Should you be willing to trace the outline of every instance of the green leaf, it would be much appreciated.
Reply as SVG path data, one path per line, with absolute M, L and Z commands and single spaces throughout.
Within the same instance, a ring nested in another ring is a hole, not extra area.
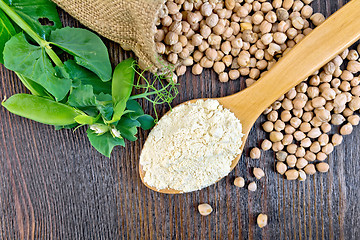
M 111 123 L 114 122 L 119 121 L 123 115 L 126 108 L 126 104 L 131 94 L 133 86 L 135 73 L 133 66 L 135 59 L 130 58 L 125 60 L 118 64 L 114 71 L 112 82 L 112 98 L 114 106 L 114 114 Z
M 92 106 L 96 106 L 96 98 L 93 92 L 93 87 L 90 85 L 81 85 L 78 87 L 73 89 L 71 93 L 68 98 L 68 104 L 74 107 L 81 108 Z
M 16 35 L 16 31 L 12 23 L 11 22 L 2 10 L 0 8 L 0 63 L 4 63 L 3 57 L 3 53 L 5 45 L 5 44 L 12 36 Z
M 135 120 L 139 117 L 145 114 L 142 108 L 138 102 L 134 100 L 128 100 L 128 101 L 126 105 L 126 109 L 133 111 L 134 112 L 129 113 L 129 116 L 130 118 Z
M 114 111 L 112 101 L 112 96 L 109 94 L 100 93 L 99 95 L 96 95 L 97 103 L 97 108 L 105 119 L 105 120 L 110 121 Z
M 38 46 L 34 46 L 27 42 L 23 33 L 19 33 L 11 38 L 5 45 L 4 56 L 5 67 L 18 73 L 42 86 L 59 101 L 65 97 L 69 91 L 71 86 L 71 80 L 69 79 L 59 77 L 44 49 Z
M 78 116 L 84 114 L 77 110 L 69 106 L 49 99 L 28 94 L 17 94 L 12 96 L 4 102 L 2 104 L 7 110 L 15 114 L 38 122 L 46 124 L 59 126 L 66 125 L 70 125 L 76 123 L 74 119 Z
M 46 97 L 48 97 L 52 98 L 48 92 L 40 85 L 30 79 L 25 77 L 22 75 L 18 73 L 17 74 L 19 78 L 28 90 L 34 95 Z
M 100 38 L 95 34 L 85 29 L 75 28 L 66 27 L 66 28 L 59 29 L 52 32 L 50 36 L 49 41 L 54 45 L 74 56 L 76 63 L 90 70 L 95 73 L 100 77 L 102 81 L 109 81 L 111 77 L 112 70 L 107 48 Z
M 108 132 L 104 134 L 100 135 L 95 134 L 91 129 L 87 129 L 87 135 L 93 147 L 99 152 L 109 158 L 114 147 L 117 146 L 125 146 L 125 144 L 124 139 L 116 138 L 115 138 Z
M 10 6 L 30 27 L 44 39 L 46 38 L 50 31 L 62 27 L 62 24 L 59 17 L 55 4 L 49 0 L 4 0 L 4 2 Z M 47 19 L 53 25 L 42 25 L 39 21 L 43 19 Z
M 137 118 L 137 121 L 139 121 L 141 125 L 141 128 L 144 130 L 148 130 L 152 128 L 155 124 L 154 118 L 152 116 L 148 115 L 144 115 Z
M 69 76 L 72 81 L 73 87 L 77 87 L 80 85 L 89 85 L 93 86 L 93 90 L 95 94 L 105 93 L 106 94 L 111 94 L 111 82 L 103 82 L 97 75 L 83 67 L 79 65 L 73 60 L 69 60 L 64 63 L 64 66 L 69 75 Z
M 137 139 L 136 135 L 138 131 L 137 128 L 141 126 L 140 122 L 136 120 L 131 119 L 127 117 L 123 116 L 116 126 L 117 128 L 120 132 L 122 137 L 123 137 L 131 141 L 136 141 Z

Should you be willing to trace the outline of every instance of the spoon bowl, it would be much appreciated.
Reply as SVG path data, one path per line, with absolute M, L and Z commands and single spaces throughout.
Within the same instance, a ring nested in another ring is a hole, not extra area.
M 226 97 L 216 98 L 223 107 L 229 109 L 241 121 L 244 136 L 241 150 L 243 151 L 248 135 L 253 125 L 263 111 L 280 97 L 294 87 L 303 81 L 309 76 L 330 61 L 337 55 L 357 41 L 360 37 L 360 0 L 352 0 L 315 29 L 289 52 L 265 74 L 255 83 L 249 87 L 237 93 Z M 142 168 L 141 164 L 139 164 L 139 171 L 142 182 L 150 189 L 163 193 L 172 194 L 178 194 L 183 192 L 173 189 L 157 189 L 148 185 L 144 180 L 145 173 Z M 231 165 L 231 171 L 235 168 L 241 156 L 241 153 L 233 161 Z M 181 104 L 185 104 L 199 100 L 195 99 Z

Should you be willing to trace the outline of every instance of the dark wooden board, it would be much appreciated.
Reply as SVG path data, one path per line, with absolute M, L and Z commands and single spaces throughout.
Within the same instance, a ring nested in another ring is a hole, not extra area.
M 56 131 L 51 127 L 40 124 L 15 116 L 0 106 L 0 239 L 300 239 L 360 239 L 360 162 L 360 127 L 356 127 L 352 135 L 345 138 L 345 143 L 336 148 L 328 160 L 331 166 L 329 174 L 317 174 L 304 182 L 286 181 L 273 171 L 274 154 L 269 151 L 258 160 L 250 160 L 246 151 L 235 170 L 227 177 L 218 183 L 201 191 L 176 196 L 160 194 L 147 189 L 141 182 L 138 173 L 138 158 L 148 132 L 139 133 L 139 141 L 132 143 L 127 142 L 126 148 L 116 148 L 111 159 L 104 158 L 90 146 L 83 128 L 73 132 L 68 130 Z M 216 75 L 211 71 L 206 71 L 199 77 L 195 77 L 188 73 L 180 79 L 181 84 L 179 97 L 174 101 L 175 105 L 191 98 L 224 96 L 238 91 L 244 87 L 244 80 L 221 84 L 216 79 Z M 255 166 L 261 166 L 266 171 L 266 177 L 261 180 L 257 191 L 253 193 L 234 187 L 232 183 L 235 176 L 244 176 L 248 180 L 253 180 L 249 170 Z M 0 98 L 26 91 L 14 74 L 1 67 Z M 312 5 L 316 11 L 329 15 L 345 3 L 345 0 L 316 0 Z M 111 53 L 111 59 L 114 65 L 131 54 L 121 50 L 117 43 L 106 41 Z M 262 116 L 257 122 L 249 137 L 247 148 L 257 145 L 265 135 L 260 129 L 260 125 L 264 120 Z M 211 203 L 215 211 L 208 217 L 199 216 L 196 205 L 203 202 Z M 262 230 L 256 226 L 256 216 L 261 212 L 269 215 L 269 225 Z M 79 26 L 78 22 L 61 11 L 62 19 L 65 25 Z M 148 103 L 142 102 L 149 113 L 154 114 L 151 107 Z M 161 115 L 169 109 L 165 106 L 160 109 Z

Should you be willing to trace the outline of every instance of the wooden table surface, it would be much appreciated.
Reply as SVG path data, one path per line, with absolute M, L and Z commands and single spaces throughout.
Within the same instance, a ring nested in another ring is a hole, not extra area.
M 53 127 L 40 124 L 11 114 L 0 106 L 0 239 L 300 239 L 360 239 L 360 162 L 360 127 L 356 127 L 352 135 L 345 137 L 344 143 L 336 148 L 329 158 L 330 170 L 328 174 L 317 174 L 303 182 L 285 180 L 274 172 L 274 154 L 270 151 L 262 155 L 261 160 L 250 160 L 246 151 L 235 170 L 220 182 L 201 191 L 176 196 L 161 194 L 149 190 L 141 183 L 138 173 L 138 162 L 140 152 L 148 132 L 140 132 L 138 142 L 127 142 L 126 148 L 116 148 L 110 160 L 104 157 L 91 148 L 83 128 L 73 132 L 69 130 L 54 131 Z M 214 72 L 206 71 L 199 77 L 193 77 L 190 72 L 180 79 L 180 96 L 174 101 L 175 105 L 191 98 L 224 96 L 238 91 L 244 87 L 244 79 L 223 84 L 217 81 Z M 14 74 L 1 66 L 0 72 L 1 76 L 0 98 L 17 93 L 26 91 Z M 249 171 L 254 165 L 265 169 L 266 177 L 258 181 L 258 191 L 249 193 L 246 189 L 235 188 L 232 183 L 235 176 L 244 176 L 247 181 L 254 180 Z M 346 0 L 314 0 L 312 7 L 328 16 L 344 4 Z M 257 122 L 249 137 L 246 149 L 258 145 L 265 135 L 260 129 L 260 124 L 265 120 L 262 116 Z M 131 53 L 124 53 L 116 43 L 106 41 L 111 53 L 111 59 L 114 65 L 124 58 L 130 57 Z M 210 203 L 215 210 L 210 216 L 202 217 L 197 211 L 197 205 L 204 202 Z M 269 225 L 262 230 L 256 226 L 256 218 L 259 213 L 266 213 L 269 217 Z M 79 26 L 79 23 L 68 15 L 60 11 L 64 25 Z M 149 103 L 141 102 L 149 114 L 154 114 Z M 165 106 L 160 109 L 161 115 L 169 109 Z

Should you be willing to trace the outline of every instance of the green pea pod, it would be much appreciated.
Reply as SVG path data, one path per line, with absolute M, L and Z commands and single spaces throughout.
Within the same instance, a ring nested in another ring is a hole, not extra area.
M 126 108 L 126 104 L 131 94 L 133 87 L 135 72 L 133 65 L 135 60 L 131 58 L 125 60 L 118 64 L 114 71 L 112 82 L 112 94 L 114 109 L 114 114 L 112 120 L 108 123 L 112 123 L 120 120 L 121 116 L 123 115 Z
M 76 123 L 75 119 L 76 117 L 85 114 L 80 111 L 67 105 L 48 99 L 32 95 L 26 94 L 17 94 L 12 96 L 4 102 L 2 104 L 7 110 L 17 115 L 39 122 L 45 124 L 60 126 L 73 124 Z

